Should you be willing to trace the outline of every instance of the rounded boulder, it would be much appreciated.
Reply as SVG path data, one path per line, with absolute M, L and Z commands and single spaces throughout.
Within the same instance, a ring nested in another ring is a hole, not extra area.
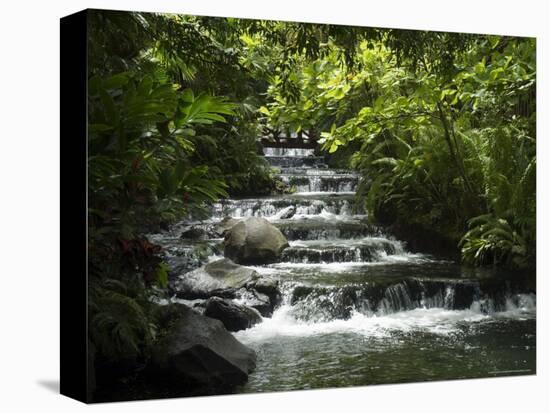
M 288 241 L 279 229 L 263 218 L 255 217 L 251 217 L 237 223 L 226 232 L 224 242 L 224 256 L 240 264 L 265 264 L 278 261 L 283 250 L 289 246 Z

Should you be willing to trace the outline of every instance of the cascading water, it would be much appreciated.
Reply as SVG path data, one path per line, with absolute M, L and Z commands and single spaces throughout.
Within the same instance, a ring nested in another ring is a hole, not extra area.
M 265 217 L 280 229 L 289 241 L 290 247 L 285 250 L 280 263 L 254 267 L 259 273 L 278 280 L 283 296 L 281 305 L 261 323 L 235 334 L 238 339 L 256 350 L 258 355 L 257 367 L 241 391 L 248 392 L 302 389 L 457 378 L 497 376 L 501 374 L 535 374 L 535 294 L 523 278 L 466 269 L 455 263 L 420 254 L 409 253 L 403 243 L 385 234 L 384 229 L 371 224 L 365 215 L 353 214 L 354 194 L 360 178 L 350 171 L 330 169 L 311 149 L 264 148 L 265 158 L 277 169 L 283 181 L 297 189 L 296 193 L 282 196 L 225 200 L 213 205 L 210 222 L 216 222 L 227 216 L 237 218 L 253 216 Z M 173 263 L 193 261 L 203 263 L 205 255 L 219 255 L 216 246 L 222 239 L 202 241 L 202 262 L 184 248 L 170 250 L 171 243 L 180 236 L 175 229 L 170 238 L 165 235 L 156 241 L 166 246 Z

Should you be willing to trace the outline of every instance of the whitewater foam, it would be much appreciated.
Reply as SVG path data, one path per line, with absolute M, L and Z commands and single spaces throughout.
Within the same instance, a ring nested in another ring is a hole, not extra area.
M 330 321 L 314 322 L 296 319 L 293 315 L 293 307 L 286 304 L 277 309 L 271 318 L 264 318 L 263 322 L 249 329 L 234 334 L 243 343 L 252 343 L 265 341 L 280 336 L 288 336 L 305 337 L 318 335 L 351 333 L 371 337 L 386 337 L 395 332 L 426 332 L 434 334 L 446 335 L 456 333 L 460 325 L 466 323 L 478 323 L 496 321 L 500 319 L 526 319 L 535 317 L 536 299 L 535 294 L 517 294 L 507 300 L 506 310 L 501 312 L 489 313 L 482 312 L 482 306 L 475 301 L 469 309 L 461 310 L 451 310 L 440 308 L 421 308 L 384 315 L 374 314 L 365 314 L 355 311 L 349 319 L 338 319 Z
M 282 262 L 269 265 L 280 270 L 303 269 L 312 269 L 320 273 L 343 273 L 355 268 L 386 265 L 396 263 L 394 264 L 405 263 L 412 264 L 433 263 L 438 261 L 424 254 L 403 252 L 395 254 L 387 254 L 384 250 L 377 252 L 377 259 L 369 262 L 365 261 L 355 261 L 335 262 L 307 263 Z

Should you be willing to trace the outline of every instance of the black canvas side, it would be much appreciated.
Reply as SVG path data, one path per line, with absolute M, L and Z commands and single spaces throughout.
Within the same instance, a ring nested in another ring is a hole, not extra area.
M 75 14 L 62 18 L 60 22 L 60 150 L 60 193 L 61 227 L 60 231 L 61 247 L 60 266 L 61 270 L 60 313 L 60 326 L 61 330 L 60 345 L 60 393 L 83 402 L 89 402 L 87 342 L 87 169 L 86 165 L 87 135 L 87 10 Z

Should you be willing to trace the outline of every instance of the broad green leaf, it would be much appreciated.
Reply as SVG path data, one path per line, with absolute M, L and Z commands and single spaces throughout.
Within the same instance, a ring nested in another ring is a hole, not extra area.
M 129 79 L 127 73 L 119 73 L 107 79 L 103 80 L 102 85 L 103 88 L 107 90 L 116 89 L 120 88 L 128 83 Z
M 181 93 L 181 99 L 185 102 L 192 103 L 194 100 L 194 95 L 192 89 L 188 88 Z
M 264 106 L 262 106 L 257 110 L 261 113 L 267 116 L 270 116 L 271 114 L 268 108 Z

